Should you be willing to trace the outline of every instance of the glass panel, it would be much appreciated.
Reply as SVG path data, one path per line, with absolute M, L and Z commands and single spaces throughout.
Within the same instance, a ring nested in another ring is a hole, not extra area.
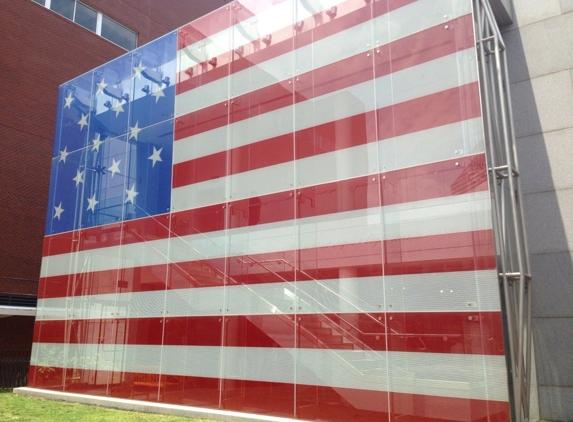
M 71 20 L 73 19 L 74 10 L 74 6 L 75 0 L 51 0 L 50 9 L 63 16 Z
M 132 73 L 131 64 L 131 55 L 127 54 L 96 69 L 94 73 L 92 109 L 87 164 L 87 170 L 85 179 L 86 195 L 94 205 L 84 214 L 83 228 L 121 222 L 125 197 L 127 171 L 128 123 L 128 116 L 131 104 L 130 99 Z
M 60 120 L 56 122 L 56 130 L 55 135 L 57 148 L 54 151 L 54 156 L 60 158 L 62 157 L 61 151 L 71 152 L 83 148 L 88 145 L 88 136 L 91 120 L 90 113 L 92 105 L 92 85 L 94 72 L 91 71 L 63 85 L 59 95 L 64 95 L 59 104 L 62 111 L 59 114 Z
M 90 8 L 79 2 L 76 2 L 76 9 L 74 19 L 74 21 L 85 28 L 90 30 L 94 32 L 96 31 L 97 13 L 96 11 Z
M 249 1 L 237 1 L 231 22 L 237 22 L 232 31 L 232 57 L 230 71 L 229 133 L 226 182 L 230 195 L 228 282 L 226 286 L 226 310 L 229 314 L 225 320 L 222 408 L 286 417 L 294 417 L 294 349 L 295 345 L 294 296 L 294 198 L 293 124 L 292 47 L 293 1 L 286 0 L 273 9 L 271 1 L 256 2 L 255 10 Z M 265 41 L 279 31 L 271 43 Z M 258 11 L 264 15 L 255 16 Z
M 45 0 L 32 0 L 35 2 L 42 5 L 45 5 Z
M 204 251 L 209 249 L 212 244 L 211 239 L 202 233 L 205 229 L 205 223 L 216 222 L 224 227 L 224 210 L 218 207 L 194 215 L 190 212 L 177 214 L 172 217 L 169 243 L 171 263 L 168 274 L 168 292 L 166 314 L 173 316 L 165 322 L 164 351 L 161 363 L 163 384 L 161 388 L 162 401 L 169 403 L 215 408 L 219 407 L 220 391 L 221 343 L 222 333 L 224 297 L 223 287 L 225 259 L 214 247 L 212 257 Z
M 132 91 L 133 87 L 132 53 L 128 53 L 96 69 L 94 73 L 93 98 L 93 104 L 92 108 L 93 116 L 90 128 L 90 135 L 89 144 L 94 152 L 99 152 L 99 145 L 106 139 L 128 134 L 129 130 L 128 123 L 128 118 L 133 101 Z
M 31 366 L 28 376 L 28 386 L 35 388 L 39 388 L 57 391 L 63 391 L 64 366 L 63 349 L 59 344 L 43 343 L 34 343 L 32 350 Z M 64 331 L 61 327 L 60 332 Z M 44 324 L 40 323 L 40 326 Z
M 191 155 L 200 154 L 202 143 L 192 138 L 204 130 L 203 125 L 208 115 L 209 109 L 200 114 L 202 106 L 190 99 L 201 84 L 201 80 L 194 80 L 192 72 L 184 72 L 191 66 L 188 58 L 197 48 L 197 42 L 209 45 L 208 50 L 228 50 L 229 38 L 224 36 L 215 41 L 209 38 L 230 22 L 229 9 L 220 9 L 181 28 L 178 34 L 178 45 L 184 49 L 178 58 L 177 81 L 194 81 L 187 85 L 180 84 L 175 105 L 178 110 L 174 131 L 172 210 L 169 250 L 168 293 L 166 312 L 177 317 L 166 318 L 162 365 L 162 378 L 164 382 L 160 388 L 162 400 L 169 403 L 218 408 L 220 403 L 220 381 L 223 350 L 222 345 L 224 310 L 224 292 L 227 214 L 225 203 L 226 185 L 217 183 L 198 189 L 193 177 L 197 175 L 196 169 L 186 167 Z M 219 117 L 223 116 L 223 125 L 227 124 L 227 111 L 220 108 L 216 112 Z M 169 70 L 171 57 L 162 57 L 167 65 L 162 68 Z M 216 69 L 224 73 L 228 71 L 228 64 Z M 212 139 L 226 145 L 226 133 L 221 139 Z M 142 82 L 149 84 L 153 82 L 143 74 Z M 158 53 L 149 51 L 147 59 L 156 57 Z M 164 37 L 162 41 L 172 46 L 172 39 Z M 207 65 L 212 71 L 217 66 Z M 205 199 L 209 199 L 212 203 L 204 203 Z M 158 104 L 165 99 L 159 97 Z M 214 98 L 218 95 L 218 91 L 213 93 Z
M 130 127 L 144 128 L 173 118 L 174 112 L 176 72 L 177 32 L 172 32 L 135 50 L 132 56 L 132 68 L 133 80 L 131 96 L 132 100 L 132 114 Z
M 82 227 L 90 227 L 113 223 L 121 221 L 127 187 L 127 136 L 123 136 L 107 140 L 100 145 L 98 151 L 88 147 L 88 158 L 86 167 L 84 199 L 85 207 L 82 216 Z
M 123 220 L 129 220 L 169 212 L 171 196 L 170 192 L 171 180 L 173 136 L 173 119 L 142 129 L 138 132 L 137 141 L 133 136 L 129 139 L 125 166 L 125 190 L 122 197 L 123 211 Z
M 388 367 L 391 419 L 443 420 L 444 408 L 448 408 L 448 421 L 468 421 L 502 417 L 507 411 L 494 396 L 495 386 L 506 382 L 489 371 L 503 367 L 500 316 L 498 303 L 491 308 L 483 308 L 485 293 L 497 303 L 499 299 L 495 271 L 491 226 L 482 216 L 491 214 L 480 117 L 471 7 L 471 2 L 416 2 L 398 7 L 389 2 L 374 3 L 376 48 L 375 56 L 377 134 L 382 182 L 381 188 L 385 241 L 384 255 L 385 305 L 388 327 Z
M 164 215 L 123 222 L 121 229 L 120 267 L 115 287 L 114 330 L 115 340 L 113 346 L 113 373 L 110 378 L 109 396 L 157 401 L 161 382 L 160 368 L 161 362 L 161 346 L 163 342 L 163 328 L 165 324 L 165 294 L 167 275 L 167 251 L 169 227 L 169 218 Z
M 120 25 L 114 21 L 103 15 L 102 19 L 102 23 L 101 36 L 126 49 L 127 50 L 133 50 L 136 46 L 137 38 L 137 34 Z
M 119 224 L 107 226 L 104 230 L 100 227 L 73 232 L 75 251 L 80 252 L 71 260 L 68 271 L 73 274 L 71 281 L 68 285 L 65 301 L 67 322 L 64 343 L 66 364 L 65 383 L 65 391 L 102 395 L 106 394 L 111 367 L 108 344 L 113 343 L 114 324 L 110 318 L 114 312 L 114 293 L 118 275 L 119 253 L 117 248 L 104 248 L 119 240 Z M 91 218 L 100 212 L 99 204 L 85 211 Z M 52 260 L 59 259 L 55 255 Z
M 86 146 L 90 115 L 89 110 L 91 90 L 92 72 L 74 80 L 60 88 L 60 99 L 58 105 L 58 118 L 56 122 L 54 157 L 52 161 L 52 168 L 46 230 L 47 234 L 61 233 L 79 227 L 82 209 L 86 156 L 87 152 Z
M 455 421 L 508 420 L 506 373 L 500 306 L 478 88 L 470 0 L 410 0 L 239 0 L 182 28 L 132 52 L 62 86 L 60 92 L 38 310 L 30 385 L 56 389 L 312 420 L 394 420 Z
M 64 211 L 60 211 L 59 203 L 54 203 L 56 200 L 56 180 L 59 158 L 52 158 L 51 164 L 50 179 L 50 189 L 48 199 L 48 203 L 46 212 L 46 216 L 45 237 L 53 233 L 52 223 L 55 218 L 59 213 L 61 219 L 61 213 Z M 56 206 L 58 208 L 56 211 Z
M 297 193 L 297 227 L 299 233 L 297 287 L 297 416 L 303 419 L 326 419 L 334 421 L 363 420 L 382 420 L 388 417 L 386 331 L 384 315 L 379 313 L 383 295 L 380 201 L 377 154 L 372 46 L 373 31 L 371 2 L 348 0 L 332 3 L 298 1 L 297 6 L 295 49 L 295 145 Z
M 65 267 L 71 265 L 71 259 L 63 260 L 56 258 L 52 261 L 50 256 L 74 251 L 77 245 L 76 238 L 71 231 L 62 236 L 45 237 L 42 255 L 44 256 L 38 294 L 38 300 L 31 358 L 31 365 L 28 378 L 28 385 L 32 387 L 62 391 L 64 387 L 64 347 L 55 343 L 63 343 L 66 332 L 66 323 L 67 313 L 65 296 L 67 295 L 68 287 L 73 281 L 74 276 L 62 272 L 52 275 L 57 272 L 53 268 L 51 275 L 48 269 L 58 266 L 58 261 Z

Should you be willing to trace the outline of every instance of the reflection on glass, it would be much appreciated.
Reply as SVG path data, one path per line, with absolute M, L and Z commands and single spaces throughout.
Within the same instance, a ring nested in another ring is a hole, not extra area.
M 77 2 L 76 5 L 76 9 L 74 19 L 74 21 L 85 28 L 90 30 L 94 32 L 96 31 L 97 13 L 96 11 L 88 7 L 81 3 Z
M 49 296 L 39 310 L 46 318 L 38 324 L 32 378 L 35 386 L 202 407 L 333 422 L 388 420 L 440 422 L 508 421 L 503 336 L 479 98 L 470 1 L 430 0 L 396 2 L 353 0 L 237 0 L 233 7 L 222 8 L 97 69 L 75 89 L 60 89 L 61 125 L 52 170 L 60 185 L 51 193 L 48 231 L 56 233 L 44 245 L 47 258 L 41 294 Z M 77 214 L 83 227 L 60 225 L 55 212 Z M 70 180 L 85 167 L 83 197 Z M 58 212 L 59 192 L 78 200 Z M 41 379 L 39 370 L 47 366 L 66 369 Z M 90 110 L 89 132 L 78 122 Z M 81 103 L 82 90 L 92 94 Z
M 137 40 L 137 35 L 126 28 L 107 17 L 103 15 L 102 19 L 102 23 L 101 36 L 126 49 L 127 50 L 131 50 L 135 48 Z
M 50 9 L 71 20 L 73 19 L 74 12 L 74 8 L 75 0 L 51 0 Z

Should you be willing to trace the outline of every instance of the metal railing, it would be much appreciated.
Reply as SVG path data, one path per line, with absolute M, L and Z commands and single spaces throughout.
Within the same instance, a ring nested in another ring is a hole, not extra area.
M 531 318 L 531 279 L 522 204 L 522 197 L 517 159 L 506 53 L 506 48 L 488 0 L 474 0 L 474 10 L 477 47 L 478 51 L 481 93 L 487 157 L 492 197 L 493 222 L 504 316 L 506 341 L 509 347 L 506 356 L 509 374 L 510 399 L 514 421 L 529 421 L 530 405 L 532 345 Z
M 27 385 L 28 373 L 30 362 L 30 351 L 0 351 L 0 388 L 5 389 L 21 387 Z

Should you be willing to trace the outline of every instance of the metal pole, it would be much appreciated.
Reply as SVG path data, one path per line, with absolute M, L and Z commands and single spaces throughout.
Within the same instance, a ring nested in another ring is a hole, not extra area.
M 531 383 L 532 335 L 532 323 L 531 319 L 532 313 L 532 295 L 531 276 L 525 281 L 527 284 L 527 311 L 526 334 L 526 343 L 525 347 L 527 376 L 525 389 L 526 405 L 526 417 L 529 418 L 530 406 Z M 508 109 L 510 125 L 511 139 L 513 142 L 513 152 L 516 169 L 518 164 L 515 141 L 515 132 L 514 123 L 512 118 L 513 114 L 510 92 L 509 79 L 506 55 L 504 53 L 503 58 L 505 80 L 507 81 L 506 94 L 508 98 Z M 526 231 L 524 221 L 523 206 L 518 206 L 520 229 L 522 237 L 522 248 L 525 274 L 529 276 L 531 274 L 530 269 L 528 248 Z M 518 198 L 522 198 L 521 184 L 517 178 L 517 192 Z
M 529 416 L 531 379 L 531 344 L 532 340 L 531 313 L 531 281 L 523 211 L 521 204 L 521 191 L 515 142 L 515 130 L 512 118 L 513 111 L 510 99 L 508 69 L 504 43 L 488 2 L 484 0 L 475 0 L 474 4 L 482 75 L 482 98 L 484 109 L 484 128 L 488 137 L 490 170 L 492 181 L 494 230 L 499 254 L 500 276 L 503 286 L 505 300 L 509 349 L 508 359 L 512 374 L 515 417 L 521 420 L 528 420 Z

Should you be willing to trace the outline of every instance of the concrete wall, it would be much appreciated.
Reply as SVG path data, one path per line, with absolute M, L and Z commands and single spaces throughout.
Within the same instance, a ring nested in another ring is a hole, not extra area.
M 504 29 L 504 38 L 507 44 L 520 170 L 522 174 L 523 197 L 534 284 L 534 298 L 533 307 L 537 373 L 541 418 L 567 420 L 573 417 L 573 153 L 573 0 L 513 0 L 514 24 Z

